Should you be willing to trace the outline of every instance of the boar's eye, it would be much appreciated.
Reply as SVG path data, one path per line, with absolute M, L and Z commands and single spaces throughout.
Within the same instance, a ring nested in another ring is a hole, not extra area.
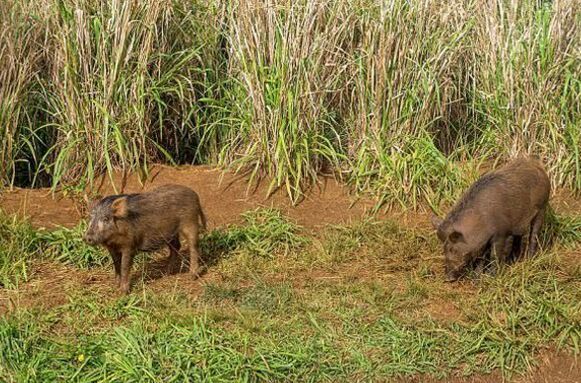
M 453 231 L 449 236 L 449 238 L 448 238 L 451 243 L 464 242 L 464 239 L 463 234 L 457 231 Z

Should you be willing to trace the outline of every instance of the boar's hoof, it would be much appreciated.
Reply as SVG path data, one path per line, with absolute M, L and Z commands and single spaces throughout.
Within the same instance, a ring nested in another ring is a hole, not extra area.
M 167 275 L 171 275 L 175 274 L 180 271 L 181 267 L 177 262 L 171 262 L 167 264 L 166 269 L 166 273 Z
M 447 274 L 446 277 L 445 281 L 450 283 L 458 280 L 458 276 L 456 275 L 451 274 Z
M 120 289 L 121 296 L 122 295 L 128 295 L 130 291 L 130 288 L 128 284 L 125 285 L 121 284 Z
M 204 274 L 205 270 L 206 272 L 205 267 L 199 267 L 195 269 L 194 270 L 190 269 L 190 275 L 191 275 L 193 279 L 197 279 L 201 277 Z

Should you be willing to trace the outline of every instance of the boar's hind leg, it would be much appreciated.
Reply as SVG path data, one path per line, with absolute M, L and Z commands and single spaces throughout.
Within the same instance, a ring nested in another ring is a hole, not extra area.
M 176 236 L 176 237 L 171 240 L 168 244 L 169 250 L 169 257 L 167 267 L 167 273 L 170 274 L 175 270 L 179 262 L 179 251 L 181 247 L 180 240 L 179 242 L 179 237 Z
M 199 241 L 198 224 L 192 224 L 186 226 L 182 228 L 181 233 L 183 237 L 187 242 L 189 250 L 190 258 L 190 265 L 189 270 L 192 275 L 198 276 L 199 272 L 199 260 L 200 256 L 199 247 Z
M 545 209 L 541 209 L 533 219 L 531 224 L 531 228 L 529 237 L 529 241 L 528 256 L 532 256 L 536 253 L 538 246 L 538 236 L 544 220 L 545 213 Z
M 514 262 L 520 258 L 522 250 L 522 236 L 518 235 L 514 235 L 513 238 L 513 242 L 511 247 L 510 248 L 508 256 L 510 257 L 511 262 Z
M 512 250 L 514 245 L 515 237 L 514 235 L 510 235 L 512 236 L 507 236 L 505 241 L 503 255 L 504 253 L 504 263 L 508 263 L 511 262 Z
M 121 292 L 128 295 L 130 288 L 130 271 L 133 259 L 133 251 L 127 249 L 122 250 L 121 265 L 121 282 L 120 284 Z

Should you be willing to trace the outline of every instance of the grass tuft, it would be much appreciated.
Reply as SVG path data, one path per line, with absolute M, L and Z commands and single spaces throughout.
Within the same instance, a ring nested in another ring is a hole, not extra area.
M 39 235 L 28 222 L 20 222 L 16 216 L 10 217 L 3 214 L 0 210 L 0 287 L 12 289 L 17 288 L 19 284 L 26 281 L 29 275 L 28 268 L 30 260 L 39 255 L 41 249 Z
M 242 214 L 243 224 L 230 226 L 224 229 L 217 229 L 204 236 L 202 243 L 202 251 L 206 254 L 212 254 L 216 257 L 221 258 L 228 253 L 244 253 L 261 257 L 272 258 L 279 254 L 283 255 L 293 251 L 297 251 L 310 242 L 302 233 L 303 229 L 283 216 L 280 211 L 273 209 L 258 209 Z
M 86 228 L 86 223 L 82 222 L 72 229 L 66 228 L 61 228 L 54 230 L 41 233 L 39 238 L 45 245 L 45 249 L 43 253 L 44 258 L 56 261 L 64 264 L 86 269 L 90 268 L 103 266 L 111 264 L 111 258 L 105 250 L 99 247 L 89 246 L 83 241 L 82 236 Z

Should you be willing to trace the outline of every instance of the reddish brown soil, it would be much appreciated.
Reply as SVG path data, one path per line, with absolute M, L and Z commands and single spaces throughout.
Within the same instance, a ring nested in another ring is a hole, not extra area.
M 573 356 L 553 350 L 549 350 L 537 358 L 538 365 L 525 375 L 512 378 L 504 378 L 498 372 L 494 372 L 488 375 L 476 375 L 468 377 L 457 377 L 446 379 L 445 382 L 450 383 L 498 383 L 502 382 L 525 383 L 581 383 L 581 361 L 577 360 Z M 424 376 L 418 376 L 418 377 L 399 379 L 398 382 L 404 383 L 442 383 L 442 380 Z
M 239 222 L 241 213 L 260 207 L 276 207 L 302 225 L 314 229 L 330 224 L 337 224 L 359 219 L 369 214 L 373 205 L 372 201 L 365 199 L 358 199 L 351 195 L 348 189 L 331 178 L 322 179 L 320 185 L 312 190 L 297 206 L 292 206 L 285 190 L 278 190 L 267 198 L 268 182 L 263 182 L 257 186 L 249 188 L 246 178 L 205 166 L 186 166 L 175 168 L 164 166 L 155 166 L 150 173 L 150 179 L 142 185 L 136 175 L 131 175 L 124 181 L 121 174 L 114 174 L 114 187 L 108 178 L 103 178 L 100 184 L 87 191 L 88 195 L 105 195 L 117 192 L 142 192 L 167 183 L 187 185 L 199 193 L 203 207 L 209 219 L 209 227 L 214 227 Z M 81 197 L 61 192 L 52 193 L 49 189 L 17 189 L 0 192 L 0 209 L 7 213 L 28 217 L 34 226 L 50 228 L 58 226 L 70 227 L 76 225 L 85 213 L 85 204 Z M 558 191 L 553 197 L 552 203 L 558 211 L 565 211 L 569 214 L 581 214 L 581 199 L 566 191 Z M 392 209 L 388 215 L 405 225 L 415 227 L 429 227 L 429 214 L 426 210 L 413 213 Z
M 349 194 L 347 189 L 333 179 L 325 179 L 296 206 L 292 206 L 286 193 L 280 190 L 267 199 L 268 184 L 264 182 L 248 192 L 248 185 L 245 178 L 226 173 L 223 178 L 219 170 L 203 166 L 174 168 L 157 165 L 151 172 L 151 179 L 142 185 L 136 176 L 130 176 L 124 181 L 119 173 L 114 176 L 116 191 L 128 193 L 145 191 L 164 184 L 171 183 L 186 185 L 197 191 L 207 216 L 210 228 L 239 222 L 243 212 L 260 207 L 276 207 L 305 227 L 316 230 L 327 225 L 356 221 L 370 214 L 373 203 L 365 199 L 357 200 Z M 34 263 L 31 268 L 30 281 L 15 291 L 0 291 L 0 315 L 19 308 L 60 306 L 67 303 L 71 294 L 87 288 L 102 295 L 107 300 L 116 298 L 118 294 L 112 283 L 112 273 L 102 269 L 86 271 L 51 263 Z M 76 225 L 85 213 L 86 205 L 79 196 L 68 196 L 62 192 L 52 193 L 46 189 L 17 189 L 0 193 L 0 209 L 7 213 L 29 218 L 33 226 L 50 228 L 61 226 L 70 227 Z M 134 280 L 145 280 L 144 288 L 156 291 L 178 291 L 197 296 L 205 284 L 220 280 L 221 276 L 216 273 L 209 273 L 196 282 L 186 274 L 164 275 L 165 259 L 157 259 L 134 269 Z M 518 383 L 565 382 L 581 382 L 581 365 L 572 357 L 554 352 L 548 352 L 539 359 L 539 365 L 528 374 L 511 380 Z M 331 279 L 355 280 L 370 278 L 374 268 L 367 263 L 356 261 L 330 273 L 326 270 L 311 270 L 300 276 L 293 276 L 291 282 L 298 288 L 313 281 Z M 409 227 L 429 228 L 429 214 L 425 212 L 406 212 L 391 210 L 378 216 L 391 218 Z M 565 211 L 569 214 L 581 214 L 581 199 L 565 192 L 557 192 L 552 202 L 557 211 Z M 428 312 L 437 320 L 458 320 L 459 310 L 451 302 L 429 302 Z M 455 378 L 445 381 L 483 383 L 504 381 L 499 374 Z M 112 185 L 106 178 L 102 183 L 88 194 L 108 195 L 116 192 Z M 412 379 L 398 379 L 402 382 L 438 382 L 430 377 L 416 377 Z M 469 285 L 456 288 L 470 290 Z
M 65 266 L 61 264 L 49 262 L 34 262 L 29 271 L 29 281 L 18 289 L 0 293 L 0 314 L 23 308 L 49 308 L 67 304 L 70 293 L 91 285 L 96 288 L 98 292 L 103 292 L 105 296 L 113 293 L 110 277 L 108 272 L 99 269 L 88 271 Z
M 581 383 L 581 360 L 576 359 L 572 356 L 560 353 L 551 352 L 547 352 L 538 359 L 539 363 L 537 367 L 528 374 L 515 380 L 515 383 Z
M 360 218 L 373 204 L 363 200 L 351 207 L 355 199 L 350 197 L 347 190 L 333 179 L 323 179 L 320 185 L 309 193 L 297 206 L 293 207 L 285 191 L 279 190 L 267 199 L 268 184 L 264 182 L 248 191 L 248 184 L 245 178 L 226 173 L 222 179 L 220 170 L 203 166 L 174 168 L 162 166 L 157 166 L 151 170 L 151 179 L 141 186 L 137 176 L 128 176 L 124 186 L 121 175 L 116 174 L 114 178 L 117 191 L 128 193 L 146 191 L 158 186 L 170 183 L 180 184 L 190 187 L 199 194 L 211 227 L 238 222 L 243 212 L 260 207 L 277 207 L 300 224 L 310 228 L 315 228 L 330 224 L 336 224 Z M 80 198 L 65 197 L 63 193 L 52 194 L 48 189 L 17 189 L 0 194 L 0 208 L 6 212 L 29 217 L 36 227 L 73 226 L 77 224 L 82 215 L 84 206 Z M 116 193 L 108 179 L 100 187 L 95 187 L 94 193 L 104 195 Z

